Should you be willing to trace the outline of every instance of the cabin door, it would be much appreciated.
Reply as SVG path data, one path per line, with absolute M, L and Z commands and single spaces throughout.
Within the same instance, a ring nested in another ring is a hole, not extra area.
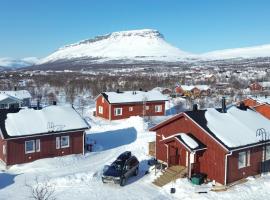
M 169 166 L 178 165 L 179 165 L 179 152 L 177 147 L 170 145 L 169 146 Z

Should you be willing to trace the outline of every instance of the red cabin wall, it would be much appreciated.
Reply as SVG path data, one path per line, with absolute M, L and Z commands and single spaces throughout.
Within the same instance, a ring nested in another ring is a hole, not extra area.
M 96 116 L 101 117 L 106 119 L 110 119 L 109 116 L 109 110 L 110 106 L 109 104 L 104 97 L 102 95 L 98 95 L 100 96 L 96 99 Z M 99 106 L 102 106 L 103 108 L 103 114 L 99 113 Z M 102 100 L 103 98 L 105 99 L 103 100 Z
M 255 175 L 260 174 L 261 164 L 263 155 L 262 151 L 262 147 L 254 147 L 252 148 L 240 151 L 233 152 L 233 154 L 232 155 L 228 157 L 228 168 L 227 183 L 231 183 L 235 181 L 239 180 L 246 177 Z M 249 150 L 250 150 L 250 166 L 238 169 L 238 156 L 239 152 L 245 151 Z
M 208 178 L 215 180 L 220 183 L 224 184 L 225 170 L 225 158 L 226 150 L 211 137 L 207 134 L 195 123 L 189 118 L 182 114 L 182 116 L 171 122 L 161 127 L 156 130 L 156 155 L 157 159 L 162 161 L 167 162 L 167 150 L 163 140 L 162 142 L 162 136 L 167 137 L 179 133 L 190 133 L 194 135 L 198 139 L 208 147 L 197 160 L 199 161 L 199 165 L 198 165 L 200 172 L 207 174 Z
M 68 133 L 58 134 L 54 134 L 43 136 L 32 137 L 26 138 L 21 138 L 17 139 L 7 140 L 7 158 L 6 163 L 7 165 L 11 165 L 25 163 L 33 161 L 39 159 L 43 158 L 47 158 L 66 155 L 73 154 L 78 154 L 83 153 L 84 144 L 83 143 L 84 132 L 83 131 L 79 131 L 79 132 Z M 37 152 L 25 154 L 25 141 L 31 140 L 35 140 L 36 139 L 40 139 L 40 152 Z M 56 137 L 63 136 L 67 136 L 65 135 L 69 135 L 70 139 L 69 138 L 70 145 L 68 148 L 64 148 L 56 149 Z
M 131 104 L 112 104 L 111 107 L 111 120 L 115 120 L 128 118 L 132 116 L 143 116 L 143 107 L 144 107 L 142 103 L 133 103 Z M 145 110 L 145 116 L 164 116 L 165 114 L 165 102 L 149 102 L 144 105 L 149 106 L 149 110 Z M 116 108 L 122 108 L 122 115 L 116 116 L 114 114 L 114 109 Z M 155 105 L 162 105 L 162 112 L 155 112 Z M 129 111 L 129 107 L 133 107 L 133 111 Z

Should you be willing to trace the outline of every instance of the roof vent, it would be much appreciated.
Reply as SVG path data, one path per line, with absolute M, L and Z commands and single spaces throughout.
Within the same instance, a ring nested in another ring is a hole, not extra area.
M 241 110 L 245 110 L 246 111 L 247 110 L 247 106 L 243 103 L 245 102 L 241 102 L 239 106 L 240 111 Z
M 193 104 L 193 111 L 197 111 L 198 109 L 198 105 L 197 104 Z
M 143 91 L 142 87 L 141 89 L 140 87 L 139 91 Z
M 118 89 L 117 88 L 116 93 L 120 93 L 120 90 Z
M 225 97 L 222 97 L 222 113 L 226 113 L 227 109 L 226 108 L 226 102 Z

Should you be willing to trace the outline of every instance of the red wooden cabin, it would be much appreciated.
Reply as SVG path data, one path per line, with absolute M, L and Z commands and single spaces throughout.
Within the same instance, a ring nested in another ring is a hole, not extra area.
M 268 163 L 269 169 L 270 155 L 270 149 L 269 140 L 262 142 L 260 137 L 256 137 L 256 133 L 257 129 L 264 128 L 268 131 L 270 130 L 270 121 L 251 109 L 241 110 L 235 106 L 228 109 L 214 109 L 186 111 L 175 116 L 157 125 L 149 130 L 156 132 L 156 159 L 170 166 L 175 165 L 187 166 L 189 178 L 194 173 L 205 173 L 209 179 L 225 185 L 234 182 L 243 178 L 261 173 L 261 167 Z M 268 144 L 264 150 L 265 144 Z
M 158 91 L 125 91 L 121 92 L 120 91 L 116 92 L 104 92 L 96 97 L 96 116 L 104 118 L 110 120 L 115 120 L 127 118 L 131 116 L 161 116 L 165 115 L 165 102 L 167 101 L 167 97 L 162 94 Z
M 19 164 L 33 161 L 38 159 L 73 154 L 80 154 L 84 152 L 84 136 L 85 130 L 89 128 L 89 126 L 73 108 L 69 106 L 57 106 L 55 105 L 46 107 L 40 110 L 28 109 L 18 109 L 0 110 L 0 126 L 1 130 L 0 145 L 0 158 L 6 166 L 10 165 Z

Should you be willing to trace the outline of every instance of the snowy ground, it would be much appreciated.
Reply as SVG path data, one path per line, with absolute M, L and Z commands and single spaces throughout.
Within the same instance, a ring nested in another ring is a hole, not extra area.
M 162 188 L 158 188 L 151 183 L 155 178 L 154 171 L 150 169 L 147 164 L 148 157 L 147 154 L 148 142 L 154 140 L 154 135 L 147 131 L 149 123 L 145 123 L 143 119 L 139 117 L 134 117 L 124 120 L 110 122 L 90 116 L 89 121 L 92 127 L 88 132 L 87 143 L 96 143 L 92 152 L 85 155 L 73 155 L 39 160 L 31 163 L 13 166 L 7 170 L 3 169 L 0 173 L 0 200 L 9 200 L 16 199 L 20 200 L 29 199 L 30 191 L 26 184 L 35 184 L 34 180 L 37 176 L 42 184 L 46 180 L 56 188 L 55 197 L 60 200 L 73 199 L 113 199 L 156 199 L 214 199 L 232 199 L 236 200 L 249 199 L 269 199 L 270 193 L 270 174 L 257 179 L 250 178 L 248 182 L 231 188 L 225 192 L 210 192 L 211 185 L 194 186 L 186 179 L 177 180 L 177 183 L 171 183 Z M 137 156 L 140 161 L 140 171 L 138 176 L 129 179 L 126 186 L 122 187 L 112 184 L 103 184 L 101 181 L 101 175 L 103 166 L 113 161 L 118 155 L 126 150 L 130 150 Z M 170 194 L 170 187 L 176 187 L 176 194 Z M 151 123 L 165 119 L 163 118 L 154 118 Z M 150 170 L 149 174 L 145 175 L 146 170 Z M 91 108 L 86 114 L 89 116 Z M 206 193 L 199 193 L 197 192 L 208 192 Z

